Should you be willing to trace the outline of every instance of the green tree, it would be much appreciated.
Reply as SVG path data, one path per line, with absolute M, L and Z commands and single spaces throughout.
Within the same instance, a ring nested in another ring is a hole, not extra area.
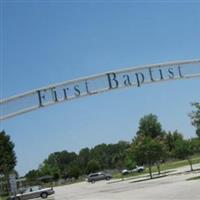
M 69 171 L 68 174 L 70 178 L 73 178 L 78 179 L 80 175 L 80 171 L 82 171 L 75 165 L 73 165 L 69 167 Z
M 138 164 L 148 166 L 150 177 L 152 180 L 152 165 L 160 162 L 164 153 L 165 153 L 164 146 L 163 144 L 156 140 L 151 138 L 152 137 L 145 137 L 141 138 L 140 136 L 133 144 L 133 148 L 134 158 Z
M 160 172 L 160 161 L 165 157 L 166 153 L 166 148 L 164 148 L 164 139 L 165 133 L 162 129 L 161 123 L 158 121 L 158 117 L 156 115 L 150 114 L 149 114 L 140 119 L 139 124 L 139 129 L 137 132 L 137 136 L 133 141 L 134 143 L 134 140 L 137 140 L 141 142 L 145 142 L 149 141 L 150 142 L 149 144 L 154 144 L 152 143 L 159 145 L 163 147 L 157 154 L 154 153 L 155 156 L 156 154 L 157 160 L 153 162 L 156 164 L 158 171 L 159 174 Z M 148 165 L 152 165 L 153 163 L 149 163 L 149 161 L 147 161 L 147 163 Z M 151 167 L 149 167 L 149 170 L 151 170 Z M 145 143 L 146 146 L 148 143 Z M 145 158 L 147 158 L 146 155 Z M 145 139 L 146 137 L 146 141 Z
M 100 170 L 100 165 L 98 161 L 94 160 L 90 160 L 88 163 L 86 171 L 88 174 L 91 173 L 98 172 L 96 171 Z
M 77 157 L 76 153 L 72 152 L 64 151 L 60 151 L 62 152 L 55 152 L 49 155 L 47 159 L 45 160 L 44 161 L 40 167 L 40 174 L 42 174 L 42 176 L 49 175 L 53 177 L 55 178 L 53 179 L 57 179 L 58 177 L 62 177 L 66 178 L 68 175 L 69 167 L 72 163 L 77 162 Z
M 28 181 L 32 181 L 36 180 L 39 176 L 39 171 L 37 170 L 31 170 L 27 173 L 26 173 L 25 177 L 26 177 Z
M 84 148 L 82 149 L 81 149 L 78 156 L 78 160 L 79 166 L 81 169 L 82 173 L 85 173 L 86 168 L 88 163 L 90 159 L 90 149 L 88 148 Z
M 54 181 L 56 181 L 60 178 L 61 174 L 60 170 L 58 166 L 55 166 L 51 168 L 51 176 L 52 176 Z
M 191 169 L 192 172 L 193 170 L 191 156 L 192 155 L 194 154 L 193 147 L 192 149 L 191 141 L 187 140 L 178 140 L 176 143 L 175 152 L 174 152 L 176 157 L 180 159 L 187 159 Z
M 115 168 L 122 169 L 120 168 L 124 167 L 124 162 L 126 155 L 126 151 L 129 147 L 130 145 L 128 142 L 124 141 L 119 141 L 118 143 L 114 144 L 100 144 L 95 146 L 95 147 L 90 150 L 90 159 L 98 161 L 100 165 L 100 169 L 110 169 Z
M 192 106 L 196 109 L 189 114 L 189 115 L 192 121 L 192 125 L 196 128 L 196 133 L 199 138 L 200 138 L 200 103 L 196 102 L 191 104 L 193 105 Z
M 10 140 L 10 136 L 5 133 L 5 131 L 1 131 L 0 134 L 0 174 L 3 174 L 4 176 L 8 176 L 10 172 L 12 172 L 14 169 L 16 165 L 16 157 L 14 149 L 14 143 Z
M 100 165 L 100 169 L 103 169 L 107 167 L 108 165 L 108 163 L 110 160 L 107 155 L 107 152 L 106 152 L 108 148 L 107 149 L 107 144 L 103 144 L 105 143 L 97 145 L 93 148 L 92 148 L 90 152 L 91 152 L 91 160 L 95 160 L 98 161 L 99 165 Z
M 125 167 L 126 152 L 130 145 L 128 142 L 124 141 L 120 141 L 116 144 L 108 144 L 107 147 L 106 151 L 107 159 L 107 164 L 106 168 L 112 168 L 123 169 L 121 168 Z
M 196 154 L 200 153 L 200 140 L 197 138 L 192 138 L 190 141 L 192 149 L 194 153 L 195 154 Z
M 48 175 L 51 176 L 52 170 L 52 166 L 49 164 L 48 164 L 45 162 L 46 160 L 41 164 L 40 165 L 38 170 L 39 172 L 39 176 L 44 176 Z
M 148 114 L 150 115 L 147 115 L 140 119 L 139 124 L 139 130 L 137 132 L 137 136 L 144 136 L 151 137 L 153 139 L 158 138 L 162 138 L 164 136 L 164 132 L 162 131 L 162 127 L 159 121 L 158 120 L 157 116 L 152 114 Z
M 165 144 L 168 151 L 169 157 L 173 157 L 175 155 L 173 155 L 176 145 L 177 141 L 181 141 L 184 140 L 183 135 L 176 130 L 177 131 L 171 132 L 167 132 L 169 133 L 165 134 Z
M 130 170 L 136 167 L 137 164 L 135 160 L 133 154 L 134 156 L 134 152 L 132 147 L 130 146 L 126 151 L 126 157 L 125 155 L 124 165 L 126 166 L 123 166 Z

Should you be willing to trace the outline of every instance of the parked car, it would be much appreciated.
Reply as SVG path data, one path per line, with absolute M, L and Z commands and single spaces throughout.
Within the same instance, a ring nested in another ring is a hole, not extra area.
M 137 167 L 131 170 L 127 170 L 127 169 L 122 170 L 121 174 L 122 173 L 124 175 L 131 174 L 129 173 L 139 172 L 137 173 L 143 172 L 145 168 L 143 167 L 145 166 L 135 166 Z
M 112 177 L 112 175 L 108 173 L 103 172 L 99 172 L 97 173 L 92 173 L 88 175 L 87 181 L 90 182 L 94 183 L 95 182 L 101 180 L 110 180 Z
M 33 187 L 28 187 L 20 191 L 20 193 L 15 196 L 17 197 L 12 196 L 8 199 L 11 200 L 27 200 L 35 198 L 39 198 L 39 197 L 43 198 L 43 199 L 48 197 L 48 196 L 53 194 L 55 193 L 53 189 L 54 188 L 43 188 L 40 186 L 31 186 Z

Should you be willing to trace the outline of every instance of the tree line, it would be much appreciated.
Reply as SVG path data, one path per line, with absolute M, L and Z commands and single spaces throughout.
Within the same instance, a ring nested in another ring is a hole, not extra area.
M 138 165 L 144 165 L 148 168 L 151 179 L 152 177 L 152 167 L 153 165 L 157 166 L 158 172 L 160 174 L 160 164 L 170 159 L 187 159 L 192 171 L 193 170 L 191 156 L 200 152 L 200 104 L 198 103 L 191 104 L 196 108 L 190 115 L 193 124 L 196 128 L 197 138 L 185 139 L 181 133 L 176 130 L 172 132 L 166 132 L 163 128 L 156 115 L 152 114 L 147 115 L 141 118 L 139 122 L 139 126 L 136 135 L 131 142 L 121 141 L 115 144 L 100 144 L 91 149 L 87 148 L 81 149 L 79 153 L 65 151 L 55 152 L 49 155 L 39 167 L 37 170 L 32 170 L 27 173 L 26 176 L 30 181 L 38 177 L 47 175 L 52 176 L 53 180 L 72 178 L 77 178 L 80 176 L 94 172 L 105 170 L 115 169 L 120 170 L 124 168 L 131 169 Z
M 191 156 L 197 153 L 200 153 L 200 103 L 193 103 L 192 105 L 194 109 L 189 115 L 194 126 L 196 127 L 197 138 L 185 139 L 181 133 L 177 131 L 170 132 L 166 132 L 159 121 L 157 116 L 153 114 L 149 114 L 141 118 L 139 122 L 138 130 L 135 137 L 130 142 L 124 141 L 120 141 L 115 144 L 99 144 L 92 148 L 82 148 L 79 153 L 65 151 L 55 152 L 50 154 L 37 169 L 29 171 L 25 176 L 29 181 L 33 181 L 41 177 L 47 176 L 52 177 L 53 180 L 73 178 L 77 179 L 79 177 L 93 172 L 114 169 L 120 170 L 124 168 L 131 169 L 138 165 L 145 165 L 149 170 L 150 177 L 152 178 L 152 167 L 153 165 L 157 166 L 158 171 L 160 174 L 160 164 L 170 159 L 187 159 L 190 166 L 193 171 Z M 5 131 L 0 131 L 0 176 L 8 177 L 9 173 L 13 172 L 17 161 L 14 149 L 14 143 L 10 140 L 10 136 L 5 133 Z

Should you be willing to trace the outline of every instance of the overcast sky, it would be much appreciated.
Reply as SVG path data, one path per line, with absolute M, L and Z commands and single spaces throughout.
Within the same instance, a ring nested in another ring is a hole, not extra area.
M 22 93 L 27 91 L 63 81 L 107 71 L 121 69 L 128 67 L 171 61 L 194 59 L 200 58 L 200 3 L 180 3 L 164 2 L 140 3 L 132 1 L 88 1 L 69 1 L 65 0 L 47 1 L 1 0 L 1 91 L 1 99 Z M 131 141 L 137 131 L 139 119 L 145 115 L 151 113 L 156 114 L 163 127 L 167 131 L 179 130 L 186 137 L 195 137 L 195 130 L 191 125 L 188 114 L 192 109 L 190 102 L 200 101 L 199 87 L 200 79 L 193 79 L 146 85 L 142 87 L 115 91 L 64 103 L 29 113 L 1 122 L 0 130 L 4 129 L 10 136 L 15 146 L 18 163 L 16 168 L 21 175 L 32 169 L 36 169 L 51 152 L 65 150 L 78 152 L 82 147 L 92 147 L 100 143 L 115 143 L 121 140 Z

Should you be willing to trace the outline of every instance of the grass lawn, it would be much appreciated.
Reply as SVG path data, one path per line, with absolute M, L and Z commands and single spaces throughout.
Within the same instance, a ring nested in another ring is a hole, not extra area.
M 0 195 L 0 200 L 7 200 L 8 197 L 1 197 Z
M 179 161 L 173 161 L 164 163 L 160 165 L 161 172 L 162 171 L 172 169 L 178 168 L 181 167 L 189 165 L 188 166 L 188 170 L 190 170 L 190 168 L 189 164 L 187 160 L 183 160 Z M 199 156 L 194 156 L 192 159 L 192 163 L 195 164 L 200 163 L 200 156 L 198 155 Z M 154 166 L 153 165 L 152 171 L 155 172 L 157 171 L 157 168 Z M 149 170 L 147 169 L 146 169 L 147 171 Z
M 161 172 L 164 171 L 174 169 L 181 167 L 189 165 L 188 166 L 188 170 L 190 170 L 190 168 L 189 164 L 187 160 L 179 160 L 177 161 L 171 161 L 161 164 L 160 167 Z M 115 175 L 114 174 L 114 178 L 119 178 L 130 177 L 137 176 L 142 174 L 149 173 L 148 169 L 147 167 L 143 173 L 136 173 L 130 174 L 125 176 L 120 173 L 119 173 Z M 197 155 L 192 157 L 192 163 L 195 164 L 200 163 L 200 155 Z M 152 173 L 157 172 L 157 167 L 155 166 L 152 167 Z

